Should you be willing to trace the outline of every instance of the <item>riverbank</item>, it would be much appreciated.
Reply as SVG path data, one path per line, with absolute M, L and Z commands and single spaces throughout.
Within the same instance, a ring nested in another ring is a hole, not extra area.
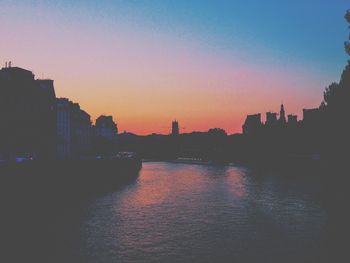
M 265 155 L 257 156 L 254 158 L 236 159 L 238 158 L 214 159 L 206 159 L 198 157 L 181 157 L 173 159 L 143 159 L 142 162 L 165 162 L 183 164 L 205 165 L 224 166 L 242 166 L 260 170 L 265 171 L 269 171 L 284 170 L 284 172 L 287 167 L 290 171 L 298 170 L 302 168 L 315 172 L 318 170 L 322 170 L 326 167 L 330 165 L 329 159 L 322 158 L 320 154 L 286 154 L 284 155 Z
M 65 234 L 70 228 L 74 221 L 79 221 L 79 212 L 88 201 L 104 193 L 115 190 L 138 177 L 138 173 L 142 165 L 140 159 L 121 160 L 123 161 L 109 160 L 70 161 L 32 162 L 3 165 L 0 169 L 1 220 L 1 236 L 2 252 L 0 256 L 1 262 L 58 262 L 52 260 L 67 253 L 58 251 L 64 247 L 69 240 L 64 240 Z M 71 222 L 66 224 L 60 220 L 65 220 Z M 67 219 L 66 214 L 70 215 Z

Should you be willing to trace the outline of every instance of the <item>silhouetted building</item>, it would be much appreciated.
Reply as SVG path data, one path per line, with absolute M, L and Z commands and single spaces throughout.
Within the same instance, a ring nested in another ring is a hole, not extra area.
M 265 125 L 269 127 L 272 127 L 276 125 L 278 121 L 277 120 L 277 113 L 271 112 L 267 112 L 266 115 L 266 120 Z
M 90 155 L 92 148 L 92 141 L 93 133 L 91 120 L 90 115 L 79 107 L 79 104 L 75 103 L 73 105 L 73 112 L 72 117 L 73 125 L 73 139 L 72 143 L 73 149 L 73 155 L 80 158 Z
M 171 134 L 174 135 L 179 135 L 179 125 L 177 120 L 174 120 L 172 123 L 172 130 Z
M 50 79 L 36 79 L 36 81 L 44 96 L 46 96 L 47 100 L 48 101 L 50 102 L 50 106 L 53 107 L 55 106 L 55 101 L 56 99 L 54 87 L 54 81 Z
M 303 122 L 306 123 L 314 122 L 319 121 L 321 116 L 320 115 L 320 110 L 318 108 L 315 108 L 311 109 L 303 109 Z
M 281 103 L 280 114 L 279 119 L 279 123 L 282 125 L 286 124 L 286 120 L 285 113 L 284 105 L 282 104 Z
M 65 98 L 57 99 L 57 151 L 58 157 L 62 159 L 73 158 L 79 158 L 88 156 L 91 152 L 92 148 L 92 127 L 90 117 L 85 111 L 81 110 L 79 104 L 72 102 Z
M 70 102 L 68 99 L 64 98 L 59 98 L 61 99 L 57 99 L 57 154 L 59 158 L 69 158 L 71 155 L 71 127 L 70 106 Z
M 244 135 L 245 134 L 254 134 L 260 130 L 262 126 L 261 118 L 261 114 L 259 113 L 260 114 L 248 115 L 246 118 L 244 125 L 242 127 Z
M 7 67 L 0 69 L 0 117 L 1 121 L 0 138 L 0 152 L 2 152 L 10 158 L 16 155 L 31 155 L 37 158 L 52 158 L 55 153 L 56 118 L 55 107 L 55 93 L 52 80 L 35 80 L 34 74 L 30 71 L 17 67 L 12 67 L 10 62 Z
M 290 114 L 289 116 L 288 114 L 288 124 L 291 125 L 296 125 L 298 123 L 297 116 L 298 115 L 294 115 Z
M 95 129 L 95 133 L 97 137 L 101 137 L 108 140 L 113 140 L 117 137 L 116 136 L 118 133 L 117 125 L 113 120 L 112 116 L 106 116 L 102 115 L 96 119 Z

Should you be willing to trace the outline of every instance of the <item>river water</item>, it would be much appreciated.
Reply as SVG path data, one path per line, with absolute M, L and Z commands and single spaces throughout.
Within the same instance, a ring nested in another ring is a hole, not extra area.
M 260 174 L 244 167 L 179 164 L 160 162 L 144 163 L 138 179 L 112 193 L 106 194 L 95 199 L 86 207 L 78 223 L 79 233 L 75 251 L 81 257 L 83 262 L 242 262 L 313 262 L 321 257 L 322 243 L 326 221 L 326 214 L 319 200 L 323 190 L 316 176 L 305 177 L 296 172 L 295 176 L 286 176 L 280 172 Z

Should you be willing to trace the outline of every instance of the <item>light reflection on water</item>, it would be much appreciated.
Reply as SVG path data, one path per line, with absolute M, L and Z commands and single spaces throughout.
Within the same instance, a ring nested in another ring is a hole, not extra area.
M 312 258 L 319 252 L 321 236 L 325 221 L 325 214 L 315 197 L 320 189 L 312 180 L 305 180 L 301 177 L 291 178 L 268 175 L 260 176 L 243 168 L 163 163 L 144 163 L 137 181 L 120 190 L 102 197 L 89 206 L 83 221 L 81 229 L 82 246 L 81 250 L 86 262 L 234 262 L 296 262 Z

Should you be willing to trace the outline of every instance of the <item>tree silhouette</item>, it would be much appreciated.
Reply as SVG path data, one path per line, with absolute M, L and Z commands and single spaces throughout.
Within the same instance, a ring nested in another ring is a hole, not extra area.
M 322 127 L 323 138 L 321 144 L 325 146 L 324 151 L 332 160 L 337 160 L 341 163 L 343 159 L 348 155 L 341 154 L 347 151 L 350 146 L 349 134 L 350 132 L 350 126 L 348 121 L 348 117 L 350 114 L 350 60 L 348 60 L 347 64 L 342 72 L 339 83 L 332 83 L 326 88 L 323 95 L 324 99 L 320 107 L 322 115 Z M 345 42 L 345 51 L 350 57 L 350 35 L 349 40 Z M 345 19 L 350 25 L 350 10 L 348 10 L 345 15 Z M 317 133 L 318 129 L 315 129 L 315 133 Z
M 324 101 L 322 105 L 326 106 L 331 106 L 335 104 L 336 104 L 337 99 L 339 92 L 339 84 L 334 82 L 325 89 L 324 94 Z
M 349 56 L 350 54 L 350 42 L 348 41 L 346 41 L 345 44 L 345 49 L 348 54 Z M 350 25 L 350 10 L 347 10 L 346 15 L 345 13 L 345 18 Z M 350 39 L 350 34 L 349 36 L 349 41 Z M 350 30 L 350 26 L 349 24 L 349 28 Z
M 343 115 L 349 113 L 350 91 L 350 62 L 349 60 L 346 66 L 342 73 L 339 83 L 332 83 L 325 89 L 324 94 L 324 100 L 321 105 L 321 108 L 324 108 L 334 112 L 335 110 L 337 114 Z M 349 56 L 350 54 L 350 41 L 346 41 L 345 44 L 345 49 Z M 350 10 L 347 10 L 346 15 L 345 13 L 345 18 L 350 25 Z M 350 34 L 348 39 L 350 40 Z
M 227 136 L 227 134 L 225 130 L 220 128 L 212 128 L 208 130 L 208 134 L 210 135 L 221 136 Z

